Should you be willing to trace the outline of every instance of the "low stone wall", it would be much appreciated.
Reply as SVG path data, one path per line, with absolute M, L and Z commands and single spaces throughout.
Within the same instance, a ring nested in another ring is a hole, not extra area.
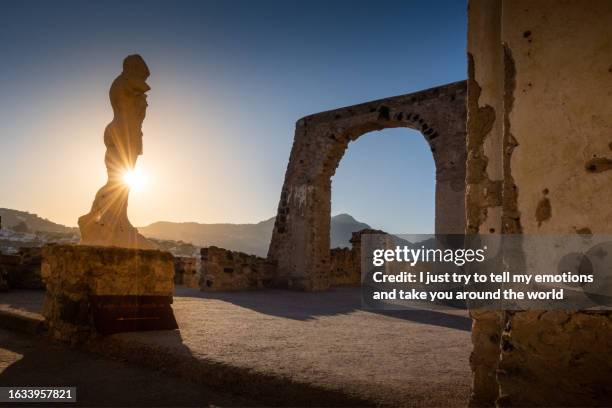
M 330 256 L 330 274 L 330 286 L 358 286 L 360 283 L 360 260 L 358 255 L 354 249 L 344 248 L 332 248 Z
M 239 252 L 212 246 L 201 249 L 201 270 L 200 287 L 202 291 L 232 291 L 257 289 L 277 286 L 277 268 L 275 263 L 264 258 Z M 363 234 L 387 234 L 383 231 L 370 229 L 353 232 L 350 242 L 353 248 L 335 248 L 330 250 L 330 274 L 329 278 L 330 286 L 359 286 L 361 282 L 360 258 L 361 254 L 361 238 Z
M 19 249 L 18 253 L 14 255 L 0 255 L 0 288 L 11 289 L 44 289 L 44 284 L 41 278 L 41 264 L 42 260 L 41 253 L 41 248 L 37 247 L 25 247 Z
M 364 229 L 353 233 L 350 242 L 353 248 L 335 248 L 330 250 L 330 286 L 359 286 L 361 283 L 361 242 L 363 234 L 386 234 L 384 231 L 371 229 Z
M 271 286 L 275 275 L 275 264 L 264 258 L 244 253 L 211 246 L 207 247 L 201 249 L 201 266 L 202 276 L 200 280 L 200 287 L 202 291 L 229 291 L 259 289 Z
M 42 276 L 47 288 L 43 311 L 50 333 L 55 338 L 73 343 L 79 343 L 97 334 L 94 324 L 94 307 L 92 299 L 103 296 L 133 298 L 140 296 L 155 296 L 159 298 L 166 297 L 171 302 L 174 286 L 173 282 L 174 272 L 173 256 L 169 253 L 155 250 L 140 250 L 110 247 L 99 247 L 75 245 L 48 245 L 42 249 Z
M 17 255 L 10 255 L 0 254 L 0 291 L 5 291 L 10 290 L 9 279 L 9 274 L 11 270 L 18 267 L 22 259 Z
M 175 284 L 180 284 L 190 288 L 195 288 L 199 287 L 199 279 L 197 259 L 192 257 L 174 257 L 174 265 L 175 273 L 174 280 Z

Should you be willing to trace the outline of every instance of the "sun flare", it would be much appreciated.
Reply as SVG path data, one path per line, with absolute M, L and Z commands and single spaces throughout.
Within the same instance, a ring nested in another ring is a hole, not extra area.
M 145 178 L 142 172 L 139 168 L 134 168 L 136 169 L 126 171 L 123 176 L 123 182 L 132 190 L 138 191 L 138 190 L 142 189 L 145 183 Z

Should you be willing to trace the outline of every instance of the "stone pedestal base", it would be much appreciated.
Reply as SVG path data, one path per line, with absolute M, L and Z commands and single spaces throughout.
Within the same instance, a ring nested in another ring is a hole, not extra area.
M 75 344 L 84 341 L 97 334 L 106 334 L 123 331 L 173 329 L 177 327 L 170 305 L 172 302 L 174 270 L 173 258 L 170 253 L 153 250 L 139 250 L 123 248 L 74 245 L 50 245 L 43 248 L 43 259 L 41 273 L 47 289 L 43 311 L 51 336 Z

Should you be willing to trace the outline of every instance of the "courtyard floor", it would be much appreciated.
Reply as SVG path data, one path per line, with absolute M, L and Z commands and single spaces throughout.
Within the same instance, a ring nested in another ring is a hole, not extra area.
M 240 406 L 249 403 L 243 398 L 224 394 L 202 386 L 194 387 L 192 383 L 183 379 L 154 370 L 148 370 L 125 362 L 112 360 L 90 353 L 69 349 L 62 345 L 39 338 L 0 329 L 0 383 L 3 387 L 32 386 L 44 387 L 55 386 L 77 386 L 77 403 L 57 403 L 56 406 L 85 406 L 116 407 L 187 406 L 191 407 L 222 406 Z M 41 403 L 28 405 L 21 403 L 0 403 L 0 407 L 7 406 L 41 406 Z M 43 406 L 51 406 L 55 404 L 44 403 Z
M 195 383 L 208 384 L 231 394 L 254 395 L 271 404 L 312 405 L 369 405 L 373 403 L 394 406 L 466 406 L 471 380 L 468 358 L 471 350 L 470 335 L 471 321 L 465 311 L 438 311 L 418 310 L 378 312 L 360 310 L 359 289 L 337 289 L 322 293 L 302 293 L 276 290 L 252 292 L 210 293 L 178 287 L 175 295 L 173 308 L 180 327 L 179 331 L 124 333 L 101 338 L 91 346 L 91 350 L 187 377 Z M 42 292 L 16 291 L 0 295 L 0 312 L 13 312 L 36 316 L 42 304 Z

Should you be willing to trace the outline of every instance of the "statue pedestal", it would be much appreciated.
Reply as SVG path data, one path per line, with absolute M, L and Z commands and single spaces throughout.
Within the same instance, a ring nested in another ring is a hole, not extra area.
M 76 344 L 85 341 L 98 334 L 111 334 L 117 332 L 151 330 L 170 330 L 178 328 L 171 307 L 174 284 L 174 260 L 170 253 L 153 250 L 142 250 L 113 247 L 102 247 L 79 245 L 48 245 L 43 248 L 43 259 L 41 273 L 47 289 L 43 311 L 50 333 L 54 338 Z

